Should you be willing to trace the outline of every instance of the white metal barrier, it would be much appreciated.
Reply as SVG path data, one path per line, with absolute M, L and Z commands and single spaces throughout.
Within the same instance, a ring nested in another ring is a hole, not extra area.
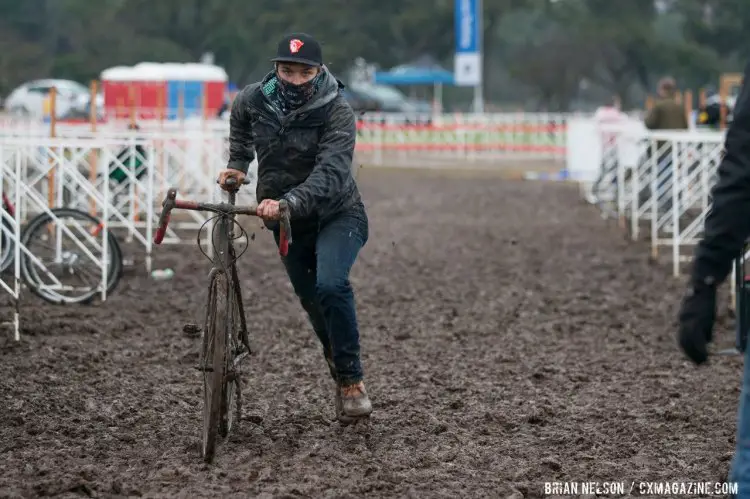
M 715 167 L 719 139 L 694 140 L 695 135 L 657 137 L 647 133 L 636 119 L 612 132 L 616 140 L 605 140 L 589 116 L 535 113 L 451 114 L 420 116 L 376 112 L 359 118 L 357 152 L 369 156 L 373 164 L 388 164 L 393 157 L 425 161 L 444 159 L 456 164 L 507 159 L 515 161 L 536 160 L 567 161 L 570 176 L 582 182 L 583 194 L 591 201 L 600 202 L 608 191 L 615 216 L 629 220 L 634 237 L 638 237 L 641 221 L 651 222 L 654 248 L 671 245 L 673 250 L 696 240 L 706 208 L 711 169 Z M 129 130 L 127 119 L 97 125 L 57 123 L 54 127 L 54 138 L 50 138 L 51 124 L 18 120 L 0 123 L 0 149 L 5 177 L 18 183 L 16 210 L 11 227 L 16 241 L 20 236 L 20 226 L 31 210 L 47 209 L 52 205 L 69 205 L 98 215 L 107 229 L 124 231 L 127 238 L 144 245 L 149 267 L 153 231 L 167 187 L 177 186 L 179 196 L 206 201 L 217 199 L 216 172 L 227 164 L 229 124 L 227 120 L 141 121 L 138 130 Z M 206 215 L 191 211 L 171 223 L 164 243 L 194 241 L 195 230 L 207 221 Z M 656 140 L 671 143 L 671 173 L 643 159 L 646 148 Z M 670 217 L 663 213 L 668 199 L 676 199 Z M 188 239 L 180 236 L 181 231 L 190 231 Z M 664 235 L 672 225 L 673 235 Z M 593 187 L 598 182 L 599 188 L 594 196 Z M 120 183 L 111 179 L 120 175 Z M 15 292 L 11 285 L 5 291 Z
M 76 163 L 78 169 L 100 193 L 104 177 L 118 176 L 118 181 L 109 182 L 114 212 L 119 214 L 113 222 L 113 227 L 126 228 L 128 241 L 135 239 L 146 247 L 150 247 L 143 234 L 138 234 L 158 217 L 164 196 L 169 187 L 177 187 L 179 196 L 204 201 L 216 200 L 218 189 L 215 181 L 218 170 L 225 167 L 227 159 L 228 140 L 219 129 L 172 130 L 166 131 L 157 129 L 132 131 L 124 129 L 108 128 L 92 132 L 83 128 L 71 128 L 63 131 L 57 140 L 69 145 L 64 151 L 65 160 Z M 207 222 L 208 216 L 198 212 L 188 212 L 171 222 L 164 244 L 194 241 L 194 231 Z M 102 149 L 78 150 L 73 146 L 82 142 L 109 144 L 106 158 Z M 59 154 L 55 154 L 40 146 L 35 164 L 45 163 L 51 155 L 57 162 L 63 160 Z M 23 139 L 31 143 L 45 144 L 49 138 L 41 134 L 32 135 Z M 72 192 L 65 197 L 66 203 L 72 203 L 76 196 Z M 147 186 L 153 176 L 153 188 Z M 179 234 L 187 235 L 186 231 L 190 231 L 187 239 Z
M 5 206 L 0 210 L 1 218 L 7 221 L 1 229 L 16 251 L 14 282 L 0 284 L 18 305 L 20 293 L 19 255 L 23 254 L 45 273 L 42 262 L 21 242 L 23 224 L 36 214 L 47 213 L 57 223 L 53 208 L 70 207 L 89 213 L 101 221 L 103 241 L 107 241 L 109 231 L 119 232 L 126 239 L 135 241 L 144 247 L 147 272 L 151 270 L 152 239 L 164 196 L 169 187 L 177 187 L 180 197 L 204 201 L 217 200 L 216 172 L 227 164 L 227 139 L 218 130 L 166 131 L 133 131 L 111 128 L 94 132 L 72 127 L 54 139 L 42 133 L 0 135 L 0 181 L 5 193 L 16 200 L 12 209 Z M 171 224 L 164 243 L 195 241 L 196 231 L 208 220 L 204 214 L 188 212 L 189 219 L 177 217 Z M 102 283 L 106 283 L 107 244 L 95 245 L 94 251 L 81 249 L 88 259 L 99 259 Z M 211 252 L 210 229 L 203 233 L 207 251 Z M 86 235 L 78 234 L 72 244 L 79 245 Z M 16 311 L 14 326 L 18 340 L 18 316 Z M 102 299 L 106 299 L 106 285 L 102 285 Z
M 528 160 L 564 161 L 566 145 L 566 124 L 570 114 L 532 113 L 519 112 L 470 114 L 453 113 L 439 114 L 366 113 L 358 118 L 357 151 L 374 165 L 387 165 L 395 159 L 413 160 L 457 161 L 461 164 L 503 160 L 523 161 Z M 162 133 L 183 133 L 187 131 L 224 138 L 228 137 L 229 121 L 220 119 L 191 119 L 187 120 L 138 120 L 140 134 L 146 138 Z M 87 123 L 74 124 L 57 123 L 53 129 L 57 137 L 80 137 L 126 130 L 129 120 L 119 120 L 95 125 L 96 131 Z M 51 133 L 51 124 L 15 120 L 4 124 L 0 120 L 0 135 L 44 136 Z
M 643 223 L 648 225 L 652 257 L 657 258 L 662 247 L 670 247 L 673 275 L 679 276 L 680 264 L 691 259 L 692 248 L 702 236 L 704 222 L 710 206 L 710 193 L 715 181 L 724 139 L 723 133 L 706 131 L 647 131 L 639 121 L 631 120 L 618 125 L 597 126 L 592 120 L 582 118 L 569 121 L 568 148 L 568 169 L 572 177 L 581 183 L 584 198 L 600 207 L 604 216 L 616 216 L 623 228 L 627 227 L 634 240 L 640 238 Z M 603 137 L 612 137 L 606 142 Z
M 71 207 L 86 211 L 99 218 L 111 229 L 123 229 L 127 241 L 137 240 L 146 250 L 146 268 L 151 271 L 152 236 L 158 215 L 154 205 L 155 195 L 154 181 L 155 169 L 149 161 L 144 161 L 140 173 L 134 163 L 140 149 L 147 158 L 154 157 L 153 144 L 133 138 L 123 139 L 102 137 L 92 138 L 59 138 L 30 137 L 22 138 L 0 139 L 0 146 L 13 145 L 22 159 L 22 183 L 46 201 L 48 208 L 59 207 Z M 112 172 L 118 169 L 126 178 L 129 191 L 123 203 L 119 185 L 111 179 Z M 25 197 L 19 208 L 25 220 L 30 198 Z M 138 219 L 141 210 L 145 213 L 143 222 Z M 105 168 L 98 169 L 97 164 L 104 164 Z M 135 178 L 138 173 L 142 178 Z
M 106 191 L 103 197 L 96 196 L 89 190 L 83 193 L 90 195 L 90 200 L 99 205 L 103 215 L 100 230 L 93 234 L 79 224 L 71 228 L 61 223 L 57 215 L 49 205 L 50 198 L 54 198 L 58 205 L 62 203 L 65 185 L 61 180 L 68 176 L 74 178 L 80 174 L 69 162 L 51 160 L 47 165 L 46 175 L 58 181 L 44 194 L 27 176 L 29 161 L 36 162 L 38 141 L 5 138 L 0 141 L 0 186 L 9 196 L 14 206 L 1 205 L 0 214 L 6 223 L 0 226 L 6 241 L 14 246 L 12 285 L 0 279 L 0 286 L 11 295 L 14 305 L 13 327 L 15 341 L 20 339 L 20 326 L 19 311 L 21 291 L 21 259 L 26 259 L 37 274 L 41 273 L 53 283 L 46 288 L 60 290 L 64 286 L 22 239 L 22 225 L 31 214 L 45 214 L 54 226 L 54 261 L 59 264 L 64 256 L 61 242 L 63 234 L 70 240 L 78 258 L 93 262 L 98 270 L 100 279 L 98 289 L 102 300 L 106 300 L 109 258 L 107 242 L 109 235 L 107 222 L 110 206 Z M 45 144 L 49 149 L 62 148 L 63 144 Z M 0 245 L 5 241 L 0 238 Z
M 203 201 L 214 201 L 217 193 L 216 179 L 218 170 L 226 166 L 226 139 L 215 132 L 191 131 L 163 131 L 155 130 L 144 132 L 140 130 L 136 132 L 109 131 L 99 132 L 96 137 L 110 137 L 125 141 L 129 145 L 105 166 L 107 176 L 116 175 L 121 179 L 124 173 L 127 177 L 113 188 L 113 195 L 117 200 L 114 209 L 130 215 L 132 227 L 143 229 L 151 222 L 155 223 L 161 210 L 161 204 L 169 187 L 176 187 L 180 197 Z M 184 212 L 173 220 L 162 243 L 166 244 L 183 242 L 187 240 L 178 234 L 189 231 L 188 241 L 194 241 L 194 231 L 200 228 L 208 219 L 208 215 L 198 212 Z M 153 175 L 154 189 L 150 192 L 146 182 Z M 148 145 L 148 150 L 135 144 L 138 139 Z M 145 220 L 140 216 L 145 209 Z M 101 183 L 102 174 L 96 184 Z

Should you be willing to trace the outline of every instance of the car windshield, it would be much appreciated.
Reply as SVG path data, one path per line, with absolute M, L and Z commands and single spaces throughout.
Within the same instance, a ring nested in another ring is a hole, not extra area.
M 50 87 L 44 86 L 31 86 L 28 88 L 28 92 L 33 93 L 44 94 L 45 96 L 48 92 L 49 94 Z
M 72 82 L 71 80 L 66 86 L 71 90 L 77 93 L 89 93 L 90 89 L 84 85 L 77 82 Z
M 77 82 L 71 81 L 61 82 L 56 83 L 56 87 L 61 90 L 66 91 L 72 94 L 89 94 L 90 92 L 89 88 Z
M 51 82 L 43 82 L 33 83 L 28 87 L 28 91 L 38 93 L 47 94 L 51 86 L 55 86 L 60 91 L 72 94 L 87 94 L 91 91 L 85 86 L 75 81 L 57 81 Z
M 376 98 L 385 102 L 392 103 L 406 103 L 407 101 L 406 97 L 398 90 L 388 86 L 368 84 L 361 84 L 353 86 L 354 91 L 374 96 Z

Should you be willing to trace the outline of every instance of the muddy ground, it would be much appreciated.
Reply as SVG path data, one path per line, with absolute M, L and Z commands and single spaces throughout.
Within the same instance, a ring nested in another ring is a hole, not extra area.
M 581 201 L 574 186 L 550 183 L 510 182 L 484 176 L 463 179 L 416 172 L 385 173 L 367 169 L 358 179 L 369 210 L 371 237 L 351 275 L 357 295 L 366 381 L 376 409 L 368 423 L 344 428 L 332 421 L 332 391 L 320 350 L 287 281 L 269 233 L 248 222 L 258 235 L 241 266 L 256 355 L 246 367 L 245 417 L 209 467 L 199 457 L 201 381 L 193 366 L 197 344 L 181 332 L 182 323 L 202 321 L 208 263 L 194 245 L 156 248 L 155 266 L 176 269 L 171 281 L 152 281 L 141 267 L 129 272 L 106 304 L 58 308 L 27 298 L 23 308 L 21 344 L 4 343 L 0 354 L 0 497 L 79 496 L 106 497 L 541 497 L 545 481 L 588 480 L 724 480 L 732 456 L 741 359 L 723 358 L 700 370 L 687 363 L 675 346 L 673 320 L 682 284 L 669 276 L 669 265 L 649 265 L 646 245 L 626 242 L 619 231 Z M 732 344 L 731 322 L 725 319 L 718 334 L 724 347 Z

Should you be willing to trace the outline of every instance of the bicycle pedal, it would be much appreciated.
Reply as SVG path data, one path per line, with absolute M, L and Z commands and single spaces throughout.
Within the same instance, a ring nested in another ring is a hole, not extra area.
M 184 333 L 189 336 L 199 336 L 202 332 L 202 328 L 195 324 L 192 323 L 188 323 L 183 326 L 183 333 Z

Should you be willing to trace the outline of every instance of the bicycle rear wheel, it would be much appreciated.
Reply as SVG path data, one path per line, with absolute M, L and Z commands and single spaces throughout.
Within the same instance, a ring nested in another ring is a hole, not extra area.
M 221 417 L 225 386 L 227 349 L 227 300 L 230 295 L 228 280 L 225 274 L 220 271 L 213 271 L 209 288 L 209 297 L 203 337 L 201 362 L 204 386 L 202 454 L 205 462 L 210 463 L 214 458 Z

